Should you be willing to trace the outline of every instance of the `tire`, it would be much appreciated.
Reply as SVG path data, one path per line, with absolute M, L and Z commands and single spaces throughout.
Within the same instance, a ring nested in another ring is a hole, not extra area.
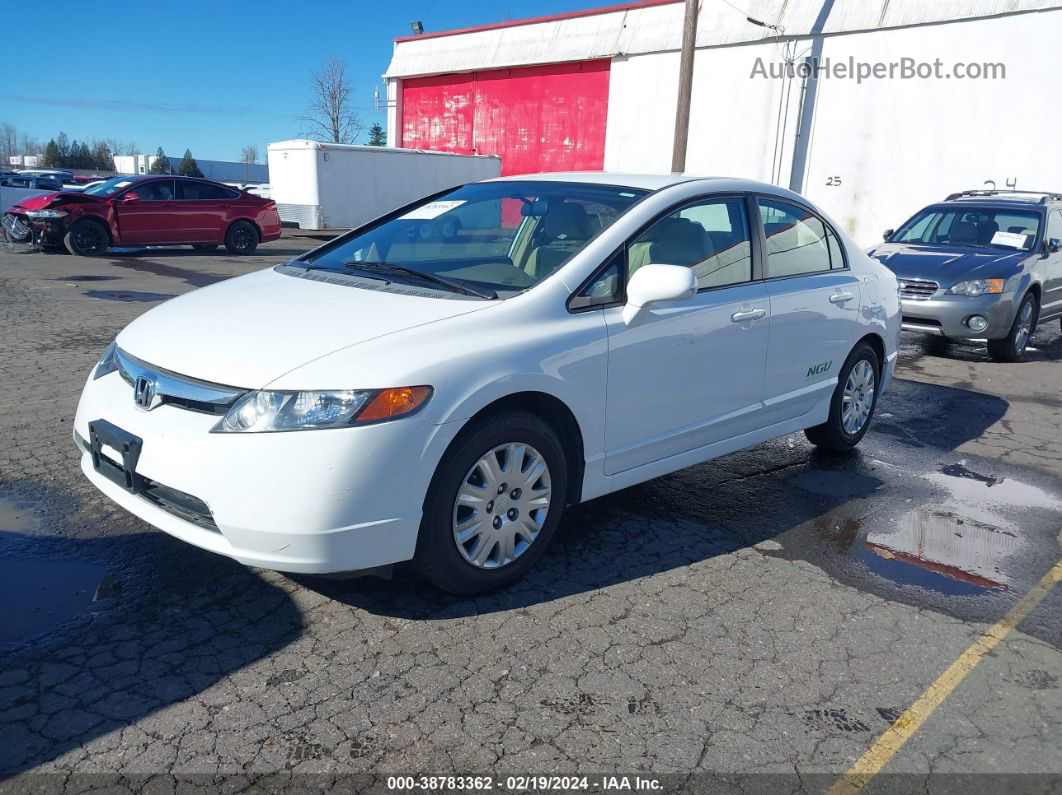
M 537 415 L 520 411 L 508 411 L 489 416 L 464 429 L 441 460 L 426 498 L 414 564 L 426 579 L 443 590 L 460 595 L 473 595 L 507 586 L 524 576 L 541 556 L 553 536 L 566 504 L 568 476 L 566 460 L 557 433 Z M 495 469 L 489 473 L 487 464 L 492 456 Z
M 193 244 L 193 249 L 200 252 L 212 252 L 217 250 L 219 244 Z
M 1038 317 L 1038 303 L 1035 293 L 1029 292 L 1023 299 L 1016 314 L 1010 330 L 1006 337 L 996 340 L 988 340 L 987 344 L 990 357 L 994 360 L 1000 362 L 1017 362 L 1021 361 L 1025 353 L 1029 339 L 1035 330 Z
M 837 386 L 832 397 L 828 420 L 824 423 L 805 430 L 806 437 L 812 444 L 827 450 L 846 452 L 854 448 L 863 437 L 869 427 L 876 407 L 881 376 L 881 364 L 874 348 L 866 343 L 860 343 L 850 354 L 840 372 Z M 855 405 L 855 414 L 845 408 L 850 405 Z M 865 398 L 870 391 L 870 402 L 868 407 Z
M 71 254 L 81 256 L 95 256 L 105 253 L 110 244 L 109 232 L 100 222 L 85 218 L 74 222 L 66 232 L 63 238 L 64 246 Z
M 232 255 L 251 255 L 255 250 L 259 242 L 259 235 L 256 227 L 249 221 L 241 220 L 233 223 L 228 227 L 225 237 L 225 247 Z

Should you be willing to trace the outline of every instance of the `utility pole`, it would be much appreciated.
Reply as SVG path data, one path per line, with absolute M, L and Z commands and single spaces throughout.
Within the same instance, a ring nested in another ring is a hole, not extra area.
M 679 80 L 673 150 L 672 172 L 679 173 L 686 171 L 686 161 L 693 73 L 699 0 L 685 0 L 685 10 L 679 72 Z

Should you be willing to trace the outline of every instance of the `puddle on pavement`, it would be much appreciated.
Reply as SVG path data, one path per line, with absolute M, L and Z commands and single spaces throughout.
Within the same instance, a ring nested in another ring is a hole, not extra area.
M 870 495 L 885 485 L 882 480 L 855 472 L 828 470 L 807 470 L 789 478 L 790 483 L 806 491 L 829 497 L 848 499 Z
M 0 554 L 0 603 L 3 607 L 3 619 L 0 623 L 0 645 L 30 638 L 61 624 L 83 612 L 92 604 L 98 587 L 106 581 L 106 569 L 101 565 L 90 561 Z M 9 499 L 0 498 L 0 538 L 24 536 L 34 531 L 36 523 L 30 512 Z
M 97 275 L 69 275 L 71 276 L 58 277 L 52 280 L 64 282 L 96 282 L 101 281 L 116 280 L 121 278 L 117 276 Z
M 145 302 L 164 301 L 176 296 L 172 294 L 165 294 L 148 292 L 126 291 L 119 291 L 89 290 L 84 292 L 84 295 L 94 298 L 122 302 Z
M 921 474 L 896 471 L 887 483 L 865 474 L 840 470 L 808 470 L 788 478 L 788 482 L 801 490 L 840 501 L 833 509 L 778 537 L 780 544 L 760 549 L 777 549 L 779 555 L 806 560 L 858 586 L 862 585 L 882 594 L 920 590 L 924 595 L 911 597 L 921 604 L 928 594 L 938 597 L 996 598 L 1005 593 L 1020 597 L 1042 573 L 1044 555 L 1057 557 L 1057 548 L 1045 553 L 1041 547 L 1050 544 L 1062 514 L 1062 499 L 1039 487 L 982 465 L 975 466 L 961 460 Z
M 180 279 L 190 286 L 197 287 L 207 286 L 224 280 L 230 277 L 212 273 L 193 270 L 154 262 L 131 260 L 112 260 L 111 264 L 117 266 L 168 278 Z M 111 250 L 123 253 L 145 252 L 143 248 L 132 250 Z
M 96 589 L 105 576 L 105 568 L 91 562 L 40 558 L 0 558 L 0 601 L 4 606 L 4 619 L 0 624 L 0 643 L 7 643 L 31 637 L 69 620 L 87 609 L 93 601 Z

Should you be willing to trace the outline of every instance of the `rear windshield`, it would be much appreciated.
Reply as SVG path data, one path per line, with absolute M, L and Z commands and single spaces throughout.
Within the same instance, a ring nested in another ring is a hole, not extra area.
M 908 221 L 890 238 L 891 242 L 919 243 L 923 244 L 1005 248 L 1030 251 L 1036 242 L 1041 217 L 1036 213 L 1007 209 L 956 207 L 936 207 L 923 210 Z
M 419 274 L 434 275 L 464 285 L 500 295 L 527 290 L 554 272 L 578 252 L 600 231 L 610 225 L 647 191 L 627 187 L 550 181 L 502 181 L 470 184 L 425 201 L 384 222 L 372 224 L 308 260 L 314 268 L 323 267 L 395 280 L 416 282 Z M 405 273 L 395 270 L 394 265 L 406 269 Z

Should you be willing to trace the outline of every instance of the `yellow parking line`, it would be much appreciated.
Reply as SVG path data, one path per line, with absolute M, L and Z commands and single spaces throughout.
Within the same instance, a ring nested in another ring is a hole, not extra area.
M 957 658 L 830 789 L 828 795 L 852 795 L 863 789 L 871 779 L 914 734 L 957 685 L 970 673 L 980 660 L 1008 635 L 1049 593 L 1054 585 L 1062 581 L 1062 560 L 1059 560 L 1040 580 L 1005 616 L 992 626 Z

